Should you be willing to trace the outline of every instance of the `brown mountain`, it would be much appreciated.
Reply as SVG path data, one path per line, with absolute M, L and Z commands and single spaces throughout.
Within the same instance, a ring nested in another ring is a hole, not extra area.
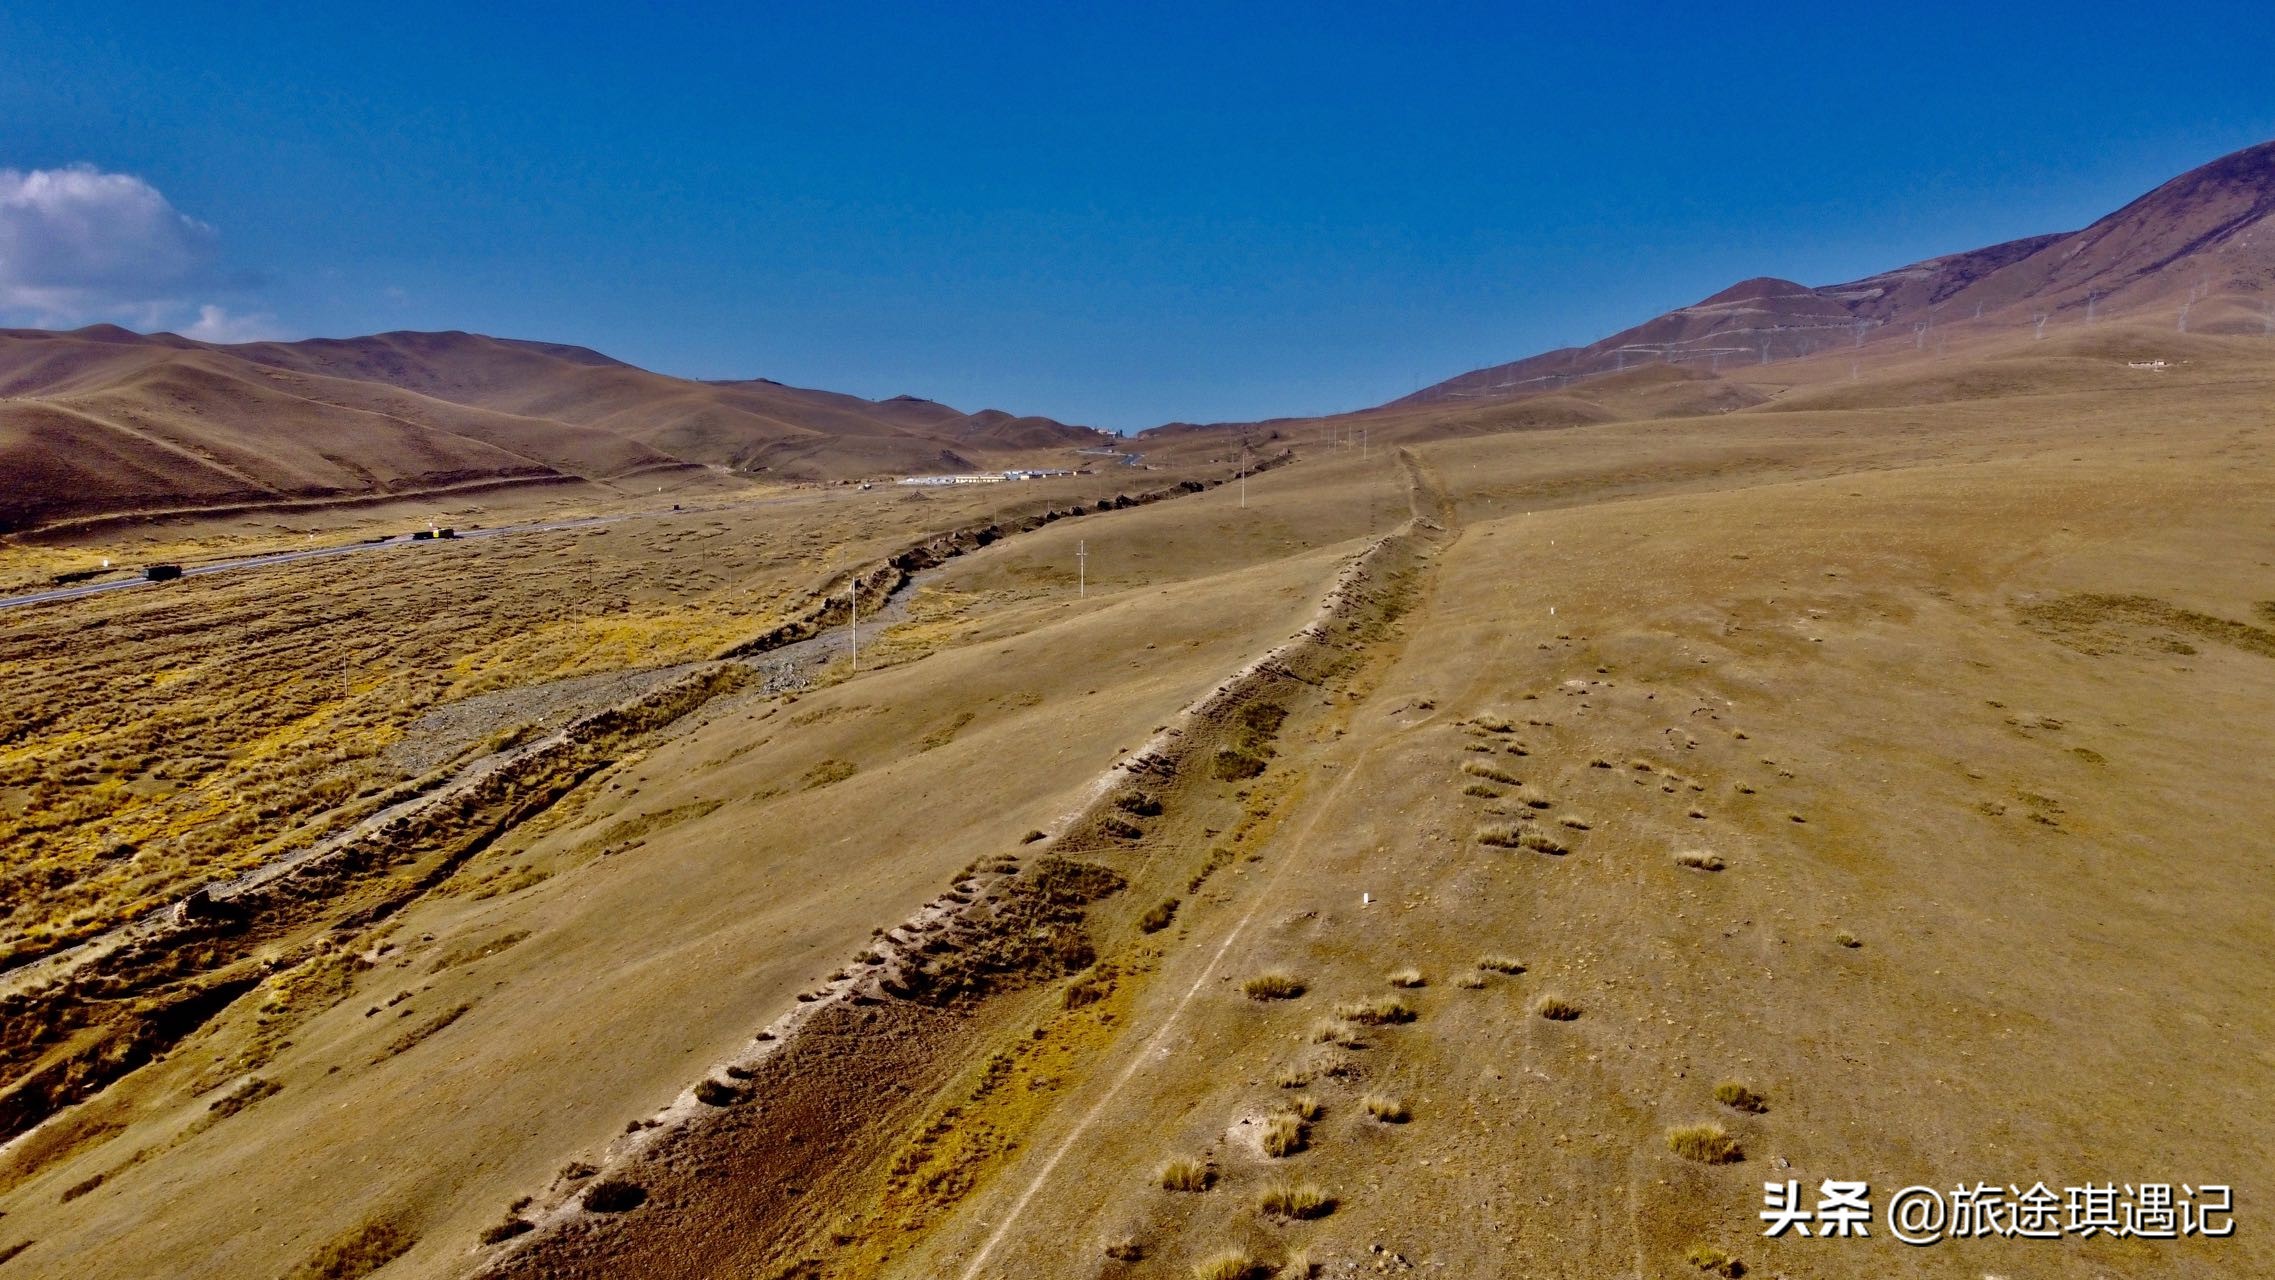
M 1752 279 L 1584 347 L 1561 349 L 1459 375 L 1392 403 L 1400 405 L 1455 399 L 1496 399 L 1559 390 L 1575 379 L 1662 363 L 1709 373 L 1876 342 L 1925 341 L 1940 325 L 2031 327 L 2111 316 L 2165 313 L 2177 326 L 2197 332 L 2275 332 L 2275 141 L 2242 150 L 2181 175 L 2080 231 L 2039 236 L 1930 259 L 1845 284 L 1813 287 L 1766 276 Z
M 990 410 L 973 415 L 909 396 L 881 402 L 765 381 L 703 382 L 651 373 L 584 348 L 456 333 L 387 333 L 364 338 L 221 346 L 99 325 L 72 332 L 0 330 L 0 472 L 10 479 L 0 498 L 0 533 L 91 516 L 414 494 L 470 485 L 622 481 L 645 474 L 713 468 L 806 480 L 960 468 L 1109 438 L 1095 430 Z

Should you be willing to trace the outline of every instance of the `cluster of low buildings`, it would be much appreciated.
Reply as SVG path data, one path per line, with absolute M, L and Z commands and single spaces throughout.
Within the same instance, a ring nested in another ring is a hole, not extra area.
M 902 478 L 899 483 L 903 485 L 934 486 L 1004 482 L 1077 475 L 1074 469 L 1027 468 L 990 472 L 911 476 Z

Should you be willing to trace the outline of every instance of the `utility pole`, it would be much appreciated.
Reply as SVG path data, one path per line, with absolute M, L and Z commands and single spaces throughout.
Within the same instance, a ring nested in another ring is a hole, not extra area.
M 1086 598 L 1086 540 L 1078 540 L 1078 598 Z
M 851 671 L 857 674 L 858 670 L 858 576 L 849 590 L 851 609 L 849 632 L 851 663 Z

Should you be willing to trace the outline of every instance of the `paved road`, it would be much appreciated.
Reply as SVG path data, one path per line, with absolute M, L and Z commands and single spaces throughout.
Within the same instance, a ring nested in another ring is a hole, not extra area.
M 197 577 L 206 573 L 229 573 L 240 568 L 272 568 L 281 564 L 297 564 L 305 559 L 319 559 L 394 546 L 448 546 L 455 541 L 502 538 L 507 534 L 540 534 L 549 530 L 571 530 L 588 525 L 605 525 L 633 516 L 628 512 L 614 516 L 583 516 L 575 521 L 547 521 L 525 525 L 499 525 L 488 530 L 467 530 L 453 539 L 414 539 L 410 533 L 382 539 L 300 550 L 283 550 L 233 559 L 218 559 L 210 564 L 188 564 L 182 567 L 182 577 Z M 58 587 L 53 591 L 35 591 L 28 596 L 0 596 L 0 609 L 13 609 L 19 605 L 55 605 L 56 600 L 76 600 L 85 596 L 100 596 L 101 591 L 124 591 L 133 587 L 158 587 L 144 577 L 113 577 L 107 582 L 87 582 L 80 587 Z

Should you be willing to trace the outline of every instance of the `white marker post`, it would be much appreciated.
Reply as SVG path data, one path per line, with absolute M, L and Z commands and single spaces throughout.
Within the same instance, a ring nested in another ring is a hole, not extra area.
M 849 590 L 849 597 L 851 608 L 849 631 L 851 666 L 852 673 L 858 673 L 858 580 L 857 577 Z
M 1086 597 L 1086 540 L 1078 540 L 1078 598 Z

